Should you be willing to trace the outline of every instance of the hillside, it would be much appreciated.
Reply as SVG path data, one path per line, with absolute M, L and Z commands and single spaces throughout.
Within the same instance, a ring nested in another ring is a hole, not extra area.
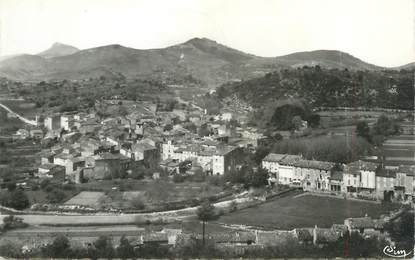
M 377 107 L 390 108 L 413 109 L 414 100 L 413 79 L 413 74 L 409 71 L 355 71 L 332 69 L 326 69 L 319 67 L 303 67 L 303 68 L 280 70 L 261 77 L 241 82 L 223 84 L 217 91 L 217 95 L 220 99 L 224 99 L 228 97 L 235 97 L 251 105 L 256 108 L 261 108 L 282 99 L 304 99 L 307 103 L 313 107 Z
M 342 52 L 334 50 L 315 50 L 317 51 L 301 52 L 295 53 L 279 57 L 277 57 L 277 62 L 291 67 L 315 66 L 318 65 L 325 68 L 335 68 L 342 69 L 346 68 L 350 69 L 351 68 L 357 70 L 378 70 L 383 68 L 365 62 L 349 54 Z
M 394 68 L 399 70 L 401 69 L 410 70 L 415 70 L 415 62 L 412 62 L 407 64 Z
M 317 64 L 323 67 L 356 70 L 366 69 L 371 70 L 379 69 L 379 67 L 364 62 L 348 54 L 337 51 L 319 51 L 296 53 L 284 56 L 273 58 L 260 57 L 239 51 L 205 38 L 195 38 L 183 43 L 164 48 L 143 50 L 125 47 L 120 45 L 110 45 L 78 51 L 75 47 L 59 44 L 55 44 L 49 49 L 37 55 L 21 55 L 0 61 L 0 76 L 18 80 L 82 79 L 110 74 L 122 74 L 128 78 L 155 76 L 165 77 L 166 75 L 183 77 L 190 76 L 202 81 L 212 88 L 229 81 L 239 81 L 262 76 L 269 72 L 283 68 L 300 67 L 304 65 Z

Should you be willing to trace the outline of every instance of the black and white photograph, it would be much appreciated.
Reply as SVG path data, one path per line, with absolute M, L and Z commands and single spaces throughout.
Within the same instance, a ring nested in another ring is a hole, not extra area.
M 414 259 L 415 145 L 414 99 L 415 77 L 415 0 L 6 0 L 0 0 L 0 259 L 373 259 Z

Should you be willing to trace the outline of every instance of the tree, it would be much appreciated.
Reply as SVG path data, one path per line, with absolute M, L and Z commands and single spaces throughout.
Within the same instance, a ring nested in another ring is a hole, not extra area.
M 120 239 L 120 241 L 119 245 L 116 250 L 117 252 L 117 256 L 122 259 L 134 258 L 134 249 L 127 238 L 123 235 Z
M 22 253 L 21 246 L 20 246 L 14 242 L 10 241 L 6 241 L 6 242 L 1 244 L 0 247 L 0 255 L 3 257 L 9 257 L 18 259 L 23 258 L 22 255 Z
M 202 221 L 202 230 L 203 246 L 205 243 L 205 223 L 209 221 L 218 219 L 219 216 L 216 213 L 214 205 L 213 205 L 208 201 L 204 201 L 200 207 L 198 207 L 197 212 L 198 219 Z
M 397 244 L 397 248 L 403 249 L 409 251 L 413 247 L 414 243 L 414 213 L 409 211 L 405 211 L 400 217 L 400 218 L 394 221 L 390 222 L 385 226 L 385 230 L 389 232 L 392 238 Z
M 128 115 L 128 111 L 126 107 L 122 105 L 120 105 L 118 109 L 118 114 L 122 116 L 124 116 Z
M 60 258 L 65 258 L 68 256 L 70 249 L 70 245 L 69 241 L 67 237 L 63 235 L 59 235 L 53 240 L 52 244 L 48 245 L 44 250 L 43 254 L 47 257 Z
M 112 242 L 112 241 L 109 237 L 105 236 L 100 236 L 94 243 L 95 249 L 96 247 L 98 257 L 102 258 L 106 258 L 111 259 L 114 257 L 114 248 Z
M 14 215 L 10 215 L 3 218 L 3 230 L 9 230 L 17 228 L 24 228 L 28 226 L 28 224 L 24 222 L 22 218 L 16 217 Z
M 49 203 L 58 203 L 62 202 L 65 198 L 66 196 L 64 192 L 63 191 L 54 189 L 47 195 L 47 199 Z
M 256 171 L 247 171 L 245 174 L 245 186 L 248 187 L 256 187 L 256 188 L 264 186 L 268 183 L 268 178 L 269 174 L 267 170 L 261 167 L 255 172 Z
M 141 210 L 145 208 L 145 205 L 143 201 L 140 196 L 138 196 L 134 198 L 131 201 L 131 205 L 134 209 Z
M 198 135 L 201 137 L 208 136 L 211 134 L 208 128 L 207 129 L 207 124 L 203 124 L 202 127 L 201 125 L 198 131 Z
M 292 124 L 295 130 L 301 129 L 300 128 L 302 125 L 302 120 L 301 116 L 294 116 L 292 119 Z
M 17 187 L 15 182 L 12 181 L 12 182 L 7 183 L 7 186 L 6 184 L 8 191 L 14 191 L 16 188 Z
M 365 121 L 359 121 L 356 126 L 356 133 L 357 135 L 362 137 L 369 141 L 370 138 L 370 129 L 368 123 Z
M 10 195 L 10 200 L 8 204 L 8 206 L 18 210 L 21 210 L 27 208 L 30 204 L 28 197 L 25 192 L 19 189 L 15 189 L 17 190 L 12 191 Z
M 373 131 L 375 135 L 380 135 L 387 136 L 391 135 L 396 134 L 399 132 L 400 127 L 398 123 L 394 120 L 393 119 L 389 119 L 386 115 L 381 115 L 378 119 L 373 127 Z
M 173 128 L 174 127 L 170 124 L 166 124 L 163 129 L 163 131 L 171 131 Z

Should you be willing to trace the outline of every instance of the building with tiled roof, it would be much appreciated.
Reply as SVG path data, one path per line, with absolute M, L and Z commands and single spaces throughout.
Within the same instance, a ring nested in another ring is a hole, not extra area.
M 281 184 L 291 184 L 295 179 L 295 170 L 294 163 L 300 160 L 302 156 L 295 155 L 281 154 L 269 153 L 262 161 L 262 167 L 268 170 L 270 174 L 269 182 L 277 182 Z
M 162 160 L 171 159 L 175 159 L 181 162 L 194 159 L 203 169 L 205 171 L 215 175 L 222 175 L 234 169 L 243 162 L 243 153 L 241 148 L 233 146 L 219 144 L 213 141 L 211 142 L 193 140 L 190 142 L 184 140 L 180 141 L 168 141 L 162 144 Z
M 343 179 L 346 191 L 360 191 L 364 190 L 370 193 L 374 192 L 376 188 L 376 178 L 375 172 L 379 165 L 379 164 L 371 162 L 361 161 L 363 160 L 359 160 L 348 164 L 344 166 Z
M 396 182 L 397 172 L 395 169 L 391 169 L 381 168 L 381 167 L 376 170 L 376 189 L 377 197 L 381 199 L 388 200 L 390 200 L 394 198 L 395 194 L 395 186 Z
M 371 218 L 366 216 L 367 217 L 353 218 L 349 218 L 345 219 L 344 224 L 347 228 L 349 232 L 353 232 L 356 231 L 360 233 L 364 233 L 366 231 L 371 231 L 375 230 L 376 226 L 376 222 Z
M 407 198 L 411 196 L 414 196 L 415 192 L 415 176 L 414 178 L 415 172 L 415 166 L 402 165 L 398 167 L 396 174 L 395 187 L 399 189 L 402 192 L 404 197 Z

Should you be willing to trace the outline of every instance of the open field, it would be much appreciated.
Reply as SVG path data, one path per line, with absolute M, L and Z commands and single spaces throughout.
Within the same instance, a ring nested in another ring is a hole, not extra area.
M 388 163 L 399 164 L 414 164 L 415 158 L 415 136 L 409 135 L 400 135 L 391 137 L 385 141 L 383 145 L 384 151 L 385 156 Z
M 105 194 L 102 192 L 93 192 L 83 191 L 73 197 L 64 203 L 67 204 L 72 204 L 90 206 L 99 206 L 101 200 L 105 198 Z
M 110 193 L 111 197 L 115 197 L 131 199 L 137 195 L 144 195 L 149 200 L 156 203 L 158 202 L 177 201 L 211 196 L 219 193 L 223 190 L 219 187 L 200 182 L 191 182 L 177 183 L 167 180 L 139 180 L 129 179 L 127 180 L 106 180 L 86 183 L 78 185 L 81 190 L 100 191 Z M 130 191 L 141 192 L 140 194 L 129 193 L 123 195 L 124 192 Z M 120 193 L 119 197 L 114 193 Z
M 222 216 L 218 221 L 227 224 L 237 224 L 259 226 L 269 229 L 291 229 L 301 227 L 312 227 L 315 225 L 322 227 L 329 227 L 335 223 L 342 224 L 345 218 L 352 217 L 361 217 L 367 214 L 372 217 L 377 217 L 397 207 L 396 205 L 384 205 L 367 202 L 353 201 L 335 198 L 315 196 L 308 194 L 300 197 L 289 196 L 253 207 L 242 210 Z

